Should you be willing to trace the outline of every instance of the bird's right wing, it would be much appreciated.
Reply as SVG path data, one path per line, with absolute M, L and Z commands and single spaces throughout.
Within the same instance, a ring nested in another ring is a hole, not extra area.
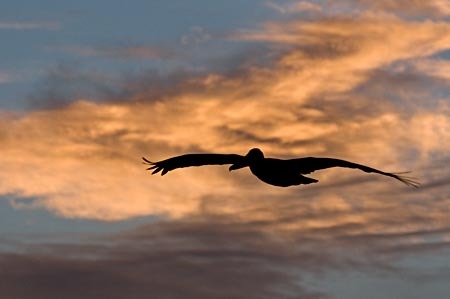
M 396 179 L 400 181 L 409 186 L 417 188 L 421 184 L 414 178 L 403 175 L 408 172 L 396 173 L 385 172 L 374 168 L 344 160 L 331 158 L 327 158 L 305 157 L 307 158 L 302 158 L 287 160 L 287 162 L 294 166 L 302 174 L 308 174 L 317 170 L 319 170 L 334 167 L 340 167 L 358 169 L 368 173 L 375 173 L 391 177 Z
M 156 162 L 152 162 L 147 159 L 143 157 L 144 163 L 151 166 L 146 170 L 153 170 L 152 174 L 155 174 L 161 171 L 161 175 L 165 175 L 169 171 L 179 168 L 189 167 L 194 166 L 213 165 L 217 165 L 232 164 L 241 163 L 245 160 L 244 156 L 239 155 L 235 154 L 187 154 L 179 156 Z

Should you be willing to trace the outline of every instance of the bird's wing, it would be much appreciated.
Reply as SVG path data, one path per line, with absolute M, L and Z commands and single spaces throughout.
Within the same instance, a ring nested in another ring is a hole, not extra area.
M 301 174 L 307 174 L 319 170 L 334 167 L 341 167 L 359 169 L 365 172 L 370 173 L 375 173 L 387 176 L 392 177 L 400 181 L 409 186 L 415 187 L 419 187 L 420 183 L 414 178 L 402 175 L 408 172 L 396 173 L 392 173 L 380 171 L 380 170 L 363 165 L 339 159 L 329 158 L 324 158 L 306 157 L 308 158 L 303 158 L 288 160 Z
M 235 154 L 187 154 L 178 156 L 157 162 L 152 162 L 147 159 L 143 157 L 144 163 L 151 166 L 146 170 L 153 170 L 152 174 L 156 174 L 162 170 L 161 175 L 165 175 L 169 171 L 179 168 L 189 167 L 193 166 L 214 165 L 219 165 L 240 163 L 245 159 L 244 156 L 239 155 Z

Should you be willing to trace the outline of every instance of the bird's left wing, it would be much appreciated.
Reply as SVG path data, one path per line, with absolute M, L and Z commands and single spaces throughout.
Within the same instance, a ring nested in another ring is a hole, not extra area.
M 348 168 L 359 169 L 365 172 L 370 173 L 375 173 L 391 177 L 396 179 L 400 181 L 409 186 L 416 187 L 416 188 L 421 184 L 414 179 L 414 178 L 402 175 L 407 172 L 397 173 L 392 173 L 386 172 L 373 168 L 363 165 L 351 162 L 345 160 L 330 158 L 324 158 L 306 157 L 308 158 L 303 158 L 287 160 L 293 166 L 298 169 L 301 174 L 307 174 L 319 170 L 334 167 L 343 167 Z
M 161 175 L 165 175 L 169 171 L 179 168 L 189 167 L 193 166 L 214 165 L 219 165 L 241 163 L 245 160 L 244 156 L 239 155 L 235 154 L 187 154 L 178 156 L 157 162 L 152 162 L 147 159 L 143 157 L 144 163 L 151 166 L 146 170 L 153 170 L 152 174 L 155 174 L 161 171 Z

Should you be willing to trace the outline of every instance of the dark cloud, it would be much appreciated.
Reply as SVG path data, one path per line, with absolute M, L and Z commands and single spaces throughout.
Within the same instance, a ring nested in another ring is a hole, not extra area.
M 93 70 L 83 70 L 80 64 L 74 63 L 63 63 L 49 70 L 47 76 L 38 82 L 34 91 L 29 95 L 28 99 L 29 105 L 33 108 L 60 108 L 80 99 L 89 99 L 95 101 L 100 101 L 100 98 L 110 97 L 115 98 L 120 90 L 120 80 L 107 74 Z
M 320 281 L 320 275 L 331 270 L 340 271 L 368 270 L 389 275 L 403 275 L 404 279 L 415 279 L 421 275 L 420 271 L 399 266 L 395 261 L 410 256 L 450 250 L 448 240 L 431 243 L 421 242 L 411 242 L 409 238 L 449 235 L 449 228 L 392 233 L 354 233 L 364 228 L 360 223 L 352 222 L 332 225 L 327 228 L 308 228 L 300 226 L 289 230 L 273 230 L 273 225 L 282 224 L 289 211 L 299 218 L 307 214 L 296 214 L 292 207 L 277 211 L 281 216 L 272 222 L 242 222 L 236 217 L 227 217 L 216 215 L 206 215 L 147 225 L 134 230 L 83 244 L 57 244 L 22 246 L 21 253 L 0 253 L 0 292 L 8 298 L 51 298 L 61 296 L 68 298 L 189 298 L 327 298 L 327 294 L 308 284 L 304 274 L 314 274 L 316 280 Z M 339 211 L 331 210 L 319 213 L 322 218 L 339 216 Z M 309 220 L 320 216 L 311 214 Z
M 0 259 L 0 290 L 3 295 L 10 298 L 49 298 L 63 296 L 67 298 L 167 298 L 324 298 L 322 294 L 310 291 L 304 286 L 295 261 L 294 251 L 281 242 L 251 227 L 233 223 L 206 221 L 194 222 L 182 221 L 144 227 L 132 233 L 116 237 L 111 241 L 105 241 L 105 245 L 49 246 L 38 249 L 26 254 L 1 254 Z M 305 264 L 324 263 L 328 260 L 315 257 L 313 262 L 309 261 Z M 305 262 L 314 256 L 304 255 Z
M 87 100 L 93 102 L 133 102 L 142 101 L 146 102 L 157 101 L 161 101 L 170 98 L 183 91 L 187 91 L 197 88 L 196 84 L 187 81 L 201 76 L 201 74 L 183 69 L 178 69 L 166 72 L 161 72 L 154 69 L 149 69 L 111 74 L 87 67 L 83 64 L 75 63 L 62 63 L 49 70 L 45 78 L 39 81 L 33 91 L 28 97 L 28 102 L 31 108 L 38 109 L 50 109 L 61 108 L 79 100 Z
M 354 89 L 353 95 L 366 98 L 365 104 L 376 99 L 383 101 L 383 108 L 386 109 L 386 105 L 391 104 L 391 109 L 395 107 L 399 113 L 409 114 L 420 109 L 435 109 L 438 104 L 440 99 L 450 92 L 450 82 L 446 79 L 422 72 L 416 68 L 413 64 L 402 63 L 393 66 L 382 68 L 370 72 L 368 80 Z M 411 109 L 409 112 L 405 109 Z

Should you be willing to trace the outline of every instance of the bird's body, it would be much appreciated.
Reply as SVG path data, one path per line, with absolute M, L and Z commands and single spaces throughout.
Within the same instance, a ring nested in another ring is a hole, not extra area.
M 143 157 L 146 164 L 151 165 L 147 170 L 153 170 L 152 175 L 161 172 L 163 176 L 169 171 L 179 168 L 194 166 L 232 164 L 229 169 L 231 171 L 245 167 L 249 167 L 252 173 L 260 180 L 268 184 L 281 187 L 286 187 L 296 185 L 315 183 L 319 181 L 302 175 L 318 170 L 333 167 L 342 167 L 359 169 L 365 172 L 371 173 L 375 173 L 394 178 L 412 187 L 418 187 L 419 183 L 412 178 L 404 176 L 399 173 L 393 173 L 385 172 L 363 165 L 339 159 L 329 158 L 320 158 L 310 157 L 286 160 L 271 158 L 265 158 L 263 153 L 260 149 L 254 148 L 249 151 L 245 156 L 234 154 L 188 154 L 171 158 L 157 162 L 151 162 Z
M 276 186 L 283 187 L 294 186 L 292 185 L 308 184 L 318 182 L 317 180 L 301 175 L 299 171 L 287 160 L 283 160 L 271 158 L 266 158 L 256 163 L 252 163 L 249 167 L 252 173 L 263 182 Z

